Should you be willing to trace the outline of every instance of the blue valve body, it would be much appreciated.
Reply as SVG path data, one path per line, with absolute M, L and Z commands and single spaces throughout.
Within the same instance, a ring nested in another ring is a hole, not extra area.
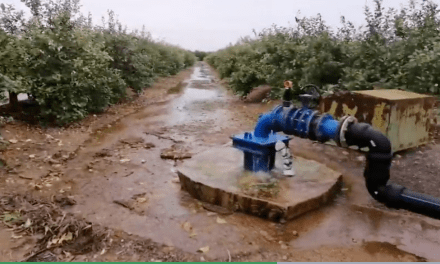
M 285 107 L 278 106 L 271 112 L 261 115 L 253 133 L 247 132 L 233 137 L 233 147 L 244 151 L 244 169 L 255 172 L 260 171 L 268 172 L 273 169 L 275 158 L 275 145 L 277 141 L 282 141 L 287 145 L 291 138 L 287 136 L 277 134 L 276 132 L 283 132 L 287 135 L 294 135 L 304 138 L 308 138 L 324 142 L 337 137 L 339 128 L 339 122 L 335 120 L 332 116 L 327 114 L 320 116 L 318 112 L 305 107 L 301 108 Z

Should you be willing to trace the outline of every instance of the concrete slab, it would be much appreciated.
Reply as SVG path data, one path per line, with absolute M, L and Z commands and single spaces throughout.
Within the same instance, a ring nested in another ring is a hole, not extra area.
M 320 163 L 297 157 L 294 161 L 296 176 L 291 178 L 282 176 L 282 158 L 277 154 L 275 168 L 270 174 L 264 173 L 252 173 L 243 170 L 243 152 L 231 147 L 223 146 L 198 154 L 177 168 L 182 189 L 188 192 L 195 198 L 205 202 L 217 205 L 236 211 L 247 213 L 277 221 L 283 219 L 288 220 L 325 205 L 340 191 L 342 183 L 342 175 Z

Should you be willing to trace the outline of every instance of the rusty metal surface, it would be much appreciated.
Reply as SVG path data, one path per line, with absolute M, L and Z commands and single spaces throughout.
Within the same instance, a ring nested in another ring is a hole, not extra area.
M 379 98 L 391 100 L 413 99 L 428 98 L 432 96 L 430 96 L 407 91 L 392 89 L 394 90 L 385 89 L 381 89 L 383 90 L 370 90 L 358 91 L 354 91 L 354 93 L 359 94 L 367 95 Z
M 390 140 L 394 151 L 398 151 L 419 146 L 430 142 L 430 133 L 435 122 L 435 115 L 434 107 L 437 101 L 434 97 L 398 90 L 371 90 L 369 91 L 362 91 L 350 92 L 346 91 L 323 97 L 320 102 L 319 110 L 324 113 L 328 113 L 338 118 L 348 115 L 355 116 L 359 121 L 368 123 L 386 135 Z

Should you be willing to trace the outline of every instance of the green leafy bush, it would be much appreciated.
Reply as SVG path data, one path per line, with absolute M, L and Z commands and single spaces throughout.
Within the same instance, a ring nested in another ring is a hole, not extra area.
M 36 99 L 41 109 L 41 115 L 43 119 L 59 124 L 63 124 L 83 118 L 90 112 L 99 112 L 125 95 L 125 89 L 126 85 L 118 70 L 109 67 L 112 60 L 111 56 L 104 50 L 104 42 L 97 42 L 92 31 L 70 29 L 69 16 L 65 14 L 57 17 L 53 20 L 53 28 L 47 28 L 33 27 L 26 37 L 31 51 L 29 55 L 26 77 L 31 81 L 29 91 Z
M 268 84 L 274 87 L 282 87 L 284 80 L 291 80 L 297 92 L 299 87 L 312 83 L 318 85 L 324 90 L 344 89 L 353 90 L 371 89 L 375 86 L 386 88 L 398 88 L 418 92 L 440 94 L 438 69 L 439 70 L 440 21 L 438 5 L 431 1 L 409 1 L 407 6 L 398 11 L 392 9 L 384 10 L 381 0 L 374 0 L 374 11 L 367 6 L 365 10 L 366 25 L 356 29 L 352 23 L 341 18 L 342 26 L 334 32 L 325 24 L 320 15 L 310 18 L 296 18 L 297 27 L 285 28 L 274 26 L 259 33 L 252 39 L 244 39 L 231 46 L 207 56 L 205 60 L 219 71 L 221 78 L 227 78 L 231 87 L 240 95 L 245 95 L 254 87 L 260 84 Z
M 61 125 L 84 118 L 90 112 L 101 112 L 108 106 L 117 102 L 126 96 L 126 88 L 130 87 L 137 92 L 152 85 L 157 77 L 175 74 L 186 67 L 192 66 L 197 59 L 193 53 L 165 43 L 154 42 L 146 31 L 127 33 L 119 21 L 115 21 L 113 12 L 109 10 L 109 18 L 103 27 L 93 26 L 91 16 L 86 17 L 79 13 L 79 1 L 64 0 L 45 2 L 38 0 L 23 0 L 31 10 L 32 18 L 26 21 L 23 17 L 23 12 L 18 12 L 10 5 L 0 4 L 0 94 L 7 92 L 11 94 L 26 93 L 37 101 L 39 108 L 38 117 L 43 121 Z
M 6 91 L 10 93 L 22 93 L 27 92 L 27 88 L 29 84 L 29 80 L 25 77 L 26 75 L 27 62 L 28 46 L 25 40 L 19 38 L 13 35 L 8 34 L 0 28 L 0 48 L 0 93 L 3 98 Z

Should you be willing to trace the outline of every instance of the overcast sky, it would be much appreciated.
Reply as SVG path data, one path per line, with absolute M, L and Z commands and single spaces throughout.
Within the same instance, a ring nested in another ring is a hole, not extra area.
M 101 24 L 101 17 L 106 14 L 108 9 L 115 11 L 120 21 L 131 29 L 136 28 L 141 29 L 143 24 L 154 37 L 162 39 L 171 44 L 177 44 L 186 49 L 194 50 L 213 51 L 224 47 L 230 43 L 235 43 L 241 36 L 252 35 L 252 29 L 259 31 L 274 24 L 281 26 L 287 26 L 294 23 L 296 14 L 300 10 L 302 16 L 314 16 L 320 12 L 327 24 L 335 28 L 339 25 L 341 14 L 357 25 L 364 24 L 364 8 L 365 4 L 372 6 L 372 0 L 81 0 L 82 12 L 86 14 L 91 11 L 95 24 Z M 406 4 L 408 0 L 384 0 L 384 6 L 399 8 L 401 4 Z M 22 9 L 28 9 L 18 0 L 0 0 L 0 3 L 13 4 Z

